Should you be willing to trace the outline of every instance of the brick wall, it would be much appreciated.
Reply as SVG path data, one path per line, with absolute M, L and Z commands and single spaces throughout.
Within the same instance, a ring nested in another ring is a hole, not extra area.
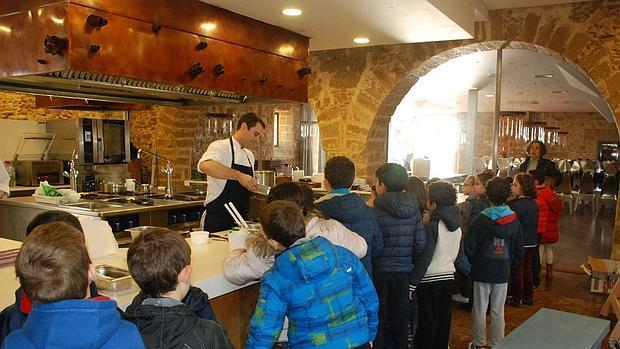
M 198 160 L 212 141 L 230 136 L 220 133 L 215 134 L 207 132 L 209 114 L 231 114 L 233 127 L 235 129 L 239 117 L 249 112 L 254 112 L 265 121 L 267 127 L 260 143 L 249 148 L 253 151 L 257 160 L 262 160 L 278 158 L 286 160 L 295 165 L 301 163 L 301 151 L 298 140 L 300 108 L 298 104 L 223 104 L 204 107 L 182 108 L 156 106 L 149 111 L 135 111 L 130 113 L 130 118 L 132 130 L 132 142 L 139 148 L 151 149 L 155 143 L 157 153 L 172 160 L 175 171 L 173 175 L 173 183 L 175 187 L 180 188 L 185 180 L 196 176 L 195 170 Z M 277 149 L 273 148 L 273 114 L 277 109 L 284 116 L 281 131 L 282 147 Z M 143 181 L 149 181 L 151 169 L 151 160 L 147 154 L 142 161 Z M 165 175 L 158 172 L 157 183 L 165 184 Z M 157 169 L 164 164 L 163 160 L 158 160 Z M 220 124 L 223 119 L 217 119 Z

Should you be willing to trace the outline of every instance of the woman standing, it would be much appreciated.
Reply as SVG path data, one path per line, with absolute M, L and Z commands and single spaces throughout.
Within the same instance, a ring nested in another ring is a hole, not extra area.
M 554 178 L 556 187 L 562 182 L 562 175 L 554 162 L 548 159 L 544 158 L 547 152 L 545 144 L 538 140 L 534 140 L 527 145 L 526 150 L 528 156 L 524 162 L 520 165 L 519 172 L 531 173 L 531 171 L 538 170 L 543 172 L 547 176 Z

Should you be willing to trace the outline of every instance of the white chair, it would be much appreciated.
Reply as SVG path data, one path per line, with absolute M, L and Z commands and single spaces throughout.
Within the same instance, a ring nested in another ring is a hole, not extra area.
M 596 197 L 594 193 L 594 186 L 592 172 L 591 170 L 584 172 L 580 182 L 580 187 L 577 193 L 573 194 L 574 198 L 575 211 L 579 208 L 582 203 L 587 203 L 591 206 L 593 214 L 597 213 Z
M 567 171 L 562 173 L 563 179 L 559 186 L 556 188 L 557 194 L 562 200 L 564 203 L 568 203 L 569 207 L 569 214 L 573 215 L 574 211 L 574 196 L 577 192 L 573 192 L 570 181 L 570 175 Z
M 600 196 L 597 201 L 597 211 L 596 209 L 597 216 L 601 211 L 601 207 L 610 208 L 611 213 L 615 209 L 617 200 L 618 186 L 618 180 L 615 174 L 609 175 L 604 180 Z

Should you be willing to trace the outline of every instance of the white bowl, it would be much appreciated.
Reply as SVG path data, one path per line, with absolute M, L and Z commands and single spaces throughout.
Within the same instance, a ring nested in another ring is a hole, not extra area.
M 208 244 L 209 240 L 209 232 L 207 231 L 194 231 L 190 233 L 191 239 L 191 244 L 195 245 L 199 245 Z

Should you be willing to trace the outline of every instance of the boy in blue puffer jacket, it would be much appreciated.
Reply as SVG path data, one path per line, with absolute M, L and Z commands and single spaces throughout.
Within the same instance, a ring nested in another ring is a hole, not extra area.
M 285 316 L 289 318 L 288 338 L 292 348 L 370 348 L 369 343 L 374 340 L 377 328 L 378 299 L 370 278 L 357 257 L 347 249 L 332 244 L 324 237 L 306 238 L 305 222 L 300 208 L 290 201 L 277 200 L 265 206 L 261 213 L 260 221 L 270 245 L 281 252 L 276 258 L 273 267 L 264 274 L 255 312 L 250 323 L 251 328 L 246 348 L 272 348 L 279 336 Z
M 315 208 L 328 218 L 337 220 L 341 223 L 348 229 L 356 233 L 364 238 L 368 247 L 366 256 L 361 259 L 362 263 L 370 276 L 372 276 L 372 264 L 371 259 L 379 255 L 383 248 L 383 240 L 382 235 L 373 211 L 358 194 L 352 193 L 349 189 L 353 183 L 356 169 L 354 163 L 346 157 L 342 156 L 337 156 L 329 159 L 326 163 L 324 171 L 325 178 L 324 185 L 329 192 L 328 194 L 322 197 L 315 202 Z
M 403 166 L 393 163 L 388 163 L 379 167 L 375 172 L 376 178 L 375 184 L 377 195 L 370 203 L 374 208 L 376 218 L 382 233 L 384 246 L 382 252 L 373 259 L 373 278 L 380 302 L 379 311 L 379 328 L 375 344 L 377 348 L 382 348 L 392 342 L 395 348 L 407 348 L 408 342 L 408 326 L 410 319 L 410 303 L 408 284 L 409 274 L 412 270 L 412 265 L 421 258 L 426 246 L 426 235 L 415 192 L 404 192 L 408 178 L 406 170 Z

